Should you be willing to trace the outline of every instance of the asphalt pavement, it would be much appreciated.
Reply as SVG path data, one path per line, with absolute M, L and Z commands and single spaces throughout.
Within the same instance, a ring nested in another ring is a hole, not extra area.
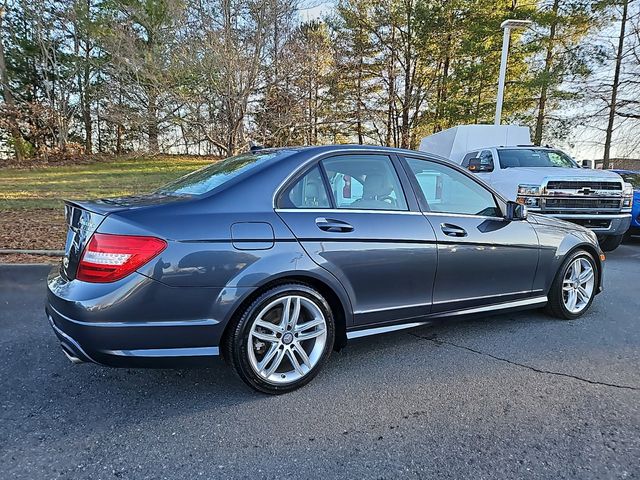
M 538 311 L 509 314 L 422 328 L 355 341 L 333 356 L 324 370 L 311 384 L 293 393 L 275 397 L 255 393 L 243 385 L 222 361 L 207 369 L 183 370 L 111 369 L 94 365 L 72 365 L 63 355 L 43 313 L 46 266 L 0 266 L 0 479 L 67 478 L 71 479 L 320 478 L 616 479 L 640 478 L 640 240 L 608 254 L 605 292 L 597 297 L 590 313 L 575 321 L 558 321 Z

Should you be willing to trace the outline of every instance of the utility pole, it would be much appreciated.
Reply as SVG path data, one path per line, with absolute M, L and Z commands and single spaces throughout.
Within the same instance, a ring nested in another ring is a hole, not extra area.
M 501 24 L 501 28 L 504 30 L 500 68 L 498 83 L 498 92 L 497 97 L 494 125 L 501 125 L 501 118 L 503 102 L 505 84 L 507 64 L 511 30 L 519 28 L 526 28 L 533 22 L 529 20 L 508 19 Z

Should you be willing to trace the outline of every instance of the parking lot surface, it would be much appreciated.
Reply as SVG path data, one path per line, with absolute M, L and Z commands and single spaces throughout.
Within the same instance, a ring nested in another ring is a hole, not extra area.
M 0 266 L 0 479 L 73 478 L 109 479 L 168 478 L 545 478 L 640 478 L 640 242 L 636 241 L 609 254 L 606 266 L 605 292 L 597 297 L 590 313 L 575 321 L 557 321 L 538 311 L 502 315 L 422 328 L 360 340 L 335 353 L 319 376 L 304 389 L 278 397 L 261 395 L 246 388 L 222 361 L 205 370 L 151 370 L 111 369 L 94 365 L 72 365 L 63 355 L 43 313 L 47 266 Z

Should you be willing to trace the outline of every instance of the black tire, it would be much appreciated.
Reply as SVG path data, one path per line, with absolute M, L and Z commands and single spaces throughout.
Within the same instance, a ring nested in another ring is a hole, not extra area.
M 548 296 L 548 302 L 545 308 L 545 312 L 554 317 L 562 319 L 571 320 L 578 318 L 588 311 L 595 297 L 598 287 L 598 270 L 596 262 L 593 256 L 585 250 L 577 250 L 567 257 L 558 271 L 551 286 Z M 594 290 L 588 303 L 579 313 L 573 313 L 566 308 L 563 297 L 563 279 L 572 262 L 581 257 L 587 259 L 593 269 L 595 276 Z
M 607 236 L 600 240 L 599 243 L 603 251 L 608 252 L 614 251 L 623 241 L 624 235 L 616 235 L 614 236 Z
M 281 394 L 289 392 L 304 386 L 314 378 L 329 358 L 333 349 L 335 334 L 335 325 L 332 311 L 324 297 L 314 289 L 306 285 L 298 283 L 287 283 L 272 288 L 262 293 L 246 308 L 235 316 L 224 341 L 223 350 L 225 358 L 231 365 L 240 378 L 249 386 L 258 391 L 269 394 Z M 285 384 L 275 384 L 268 381 L 257 373 L 251 365 L 248 348 L 249 337 L 253 323 L 262 309 L 275 300 L 293 294 L 304 297 L 314 303 L 320 310 L 324 316 L 326 325 L 326 342 L 318 361 L 306 374 L 294 382 Z

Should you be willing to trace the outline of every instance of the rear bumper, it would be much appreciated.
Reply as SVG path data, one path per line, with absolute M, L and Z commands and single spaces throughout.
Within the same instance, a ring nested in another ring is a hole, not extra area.
M 109 284 L 90 284 L 75 280 L 66 282 L 53 271 L 48 280 L 47 304 L 45 309 L 48 320 L 66 355 L 73 363 L 90 362 L 117 367 L 170 367 L 207 366 L 220 354 L 219 346 L 226 323 L 229 307 L 233 304 L 239 289 L 170 287 L 142 275 L 135 273 L 120 281 Z
M 74 363 L 90 362 L 115 367 L 134 367 L 171 368 L 209 365 L 212 359 L 219 355 L 219 347 L 212 346 L 166 347 L 166 339 L 171 339 L 171 344 L 192 344 L 198 336 L 207 333 L 208 325 L 184 323 L 180 325 L 154 326 L 135 326 L 119 325 L 115 326 L 91 325 L 68 318 L 56 311 L 49 305 L 45 310 L 49 321 L 67 358 Z

